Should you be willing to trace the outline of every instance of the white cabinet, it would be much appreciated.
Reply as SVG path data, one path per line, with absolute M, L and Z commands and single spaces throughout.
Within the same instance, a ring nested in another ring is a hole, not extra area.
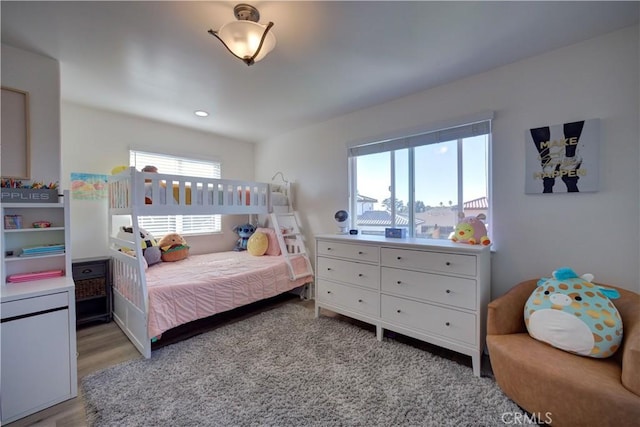
M 486 333 L 486 308 L 490 298 L 490 251 L 488 247 L 469 245 L 437 240 L 415 239 L 393 239 L 375 236 L 319 235 L 316 239 L 316 264 L 317 276 L 316 317 L 323 308 L 375 325 L 378 339 L 382 340 L 384 328 L 471 356 L 474 375 L 480 376 L 480 366 Z
M 67 203 L 0 203 L 2 215 L 19 215 L 22 220 L 23 229 L 7 229 L 2 223 L 2 272 L 3 280 L 0 290 L 0 353 L 0 380 L 2 387 L 0 398 L 0 417 L 3 424 L 16 420 L 61 402 L 77 396 L 77 376 L 75 318 L 75 288 L 71 273 L 69 238 L 69 217 Z M 63 276 L 15 283 L 7 283 L 7 277 L 14 274 L 29 273 L 49 270 L 63 270 Z M 47 254 L 24 257 L 19 256 L 22 248 L 29 246 L 65 243 L 65 253 Z M 48 228 L 32 228 L 31 224 L 36 221 L 50 221 L 52 226 Z
M 61 402 L 77 396 L 77 376 L 74 289 L 73 280 L 69 277 L 61 277 L 21 283 L 4 285 L 2 291 L 0 314 L 1 358 L 1 374 L 2 394 L 0 398 L 0 412 L 2 424 L 11 422 Z

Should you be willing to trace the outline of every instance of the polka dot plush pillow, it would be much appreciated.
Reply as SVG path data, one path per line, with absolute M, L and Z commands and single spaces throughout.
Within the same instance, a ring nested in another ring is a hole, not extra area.
M 623 328 L 621 316 L 610 298 L 619 298 L 618 292 L 592 283 L 593 275 L 584 275 L 580 278 L 572 269 L 564 268 L 554 272 L 552 278 L 541 279 L 525 305 L 524 314 L 526 327 L 532 337 L 562 350 L 584 356 L 596 358 L 605 358 L 613 355 L 620 346 L 623 334 Z

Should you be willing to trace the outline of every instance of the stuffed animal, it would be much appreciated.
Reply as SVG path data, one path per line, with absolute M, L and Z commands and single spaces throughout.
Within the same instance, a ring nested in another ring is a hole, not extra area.
M 189 254 L 189 247 L 185 239 L 179 233 L 169 233 L 162 238 L 158 243 L 158 245 L 162 252 L 162 261 L 169 262 L 178 261 L 187 258 Z
M 459 215 L 460 220 L 449 237 L 454 242 L 473 244 L 480 244 L 487 246 L 491 244 L 491 242 L 487 235 L 487 230 L 485 225 L 482 221 L 486 219 L 485 214 L 480 214 L 475 217 L 465 217 L 461 211 Z
M 161 249 L 157 246 L 151 246 L 143 250 L 143 256 L 146 260 L 148 267 L 158 263 L 162 261 L 162 257 Z
M 610 298 L 618 298 L 619 294 L 616 290 L 603 287 L 593 283 L 593 275 L 589 274 L 578 276 L 572 269 L 565 267 L 554 272 L 552 278 L 543 278 L 538 281 L 538 286 L 531 295 L 525 305 L 524 312 L 525 323 L 529 333 L 533 338 L 574 354 L 596 358 L 605 358 L 613 355 L 620 346 L 623 334 L 623 328 L 621 316 Z
M 234 251 L 243 251 L 247 249 L 248 240 L 255 231 L 256 227 L 249 223 L 247 223 L 242 225 L 238 225 L 233 228 L 233 231 L 239 235 L 239 239 L 237 241 L 235 246 Z
M 139 228 L 143 255 L 149 267 L 161 261 L 161 252 L 157 241 L 154 236 L 143 228 Z M 133 241 L 133 227 L 128 227 L 122 226 L 119 231 L 117 237 L 124 240 Z M 135 254 L 134 249 L 124 247 L 120 249 L 129 254 Z
M 268 248 L 269 242 L 268 238 L 266 234 L 259 231 L 255 231 L 247 241 L 247 250 L 251 255 L 256 256 L 261 256 L 265 254 Z
M 111 171 L 111 175 L 116 175 L 123 171 L 128 169 L 129 167 L 127 166 L 122 165 L 114 167 Z

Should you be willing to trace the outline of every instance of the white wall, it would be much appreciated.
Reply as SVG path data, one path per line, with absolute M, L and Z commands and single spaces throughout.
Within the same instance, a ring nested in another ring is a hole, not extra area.
M 75 172 L 102 174 L 109 174 L 114 167 L 129 164 L 129 149 L 137 149 L 203 159 L 216 159 L 221 161 L 223 178 L 253 180 L 254 162 L 254 147 L 252 143 L 230 139 L 207 133 L 126 115 L 96 109 L 65 102 L 62 106 L 62 182 L 65 188 L 70 188 L 70 173 Z M 107 255 L 107 200 L 92 201 L 71 199 L 71 235 L 73 259 Z M 187 236 L 186 240 L 191 247 L 191 254 L 232 249 L 238 237 L 232 230 L 233 225 L 247 221 L 247 216 L 222 216 L 222 233 L 204 236 Z
M 534 57 L 446 85 L 353 113 L 278 137 L 256 146 L 256 180 L 268 180 L 277 169 L 283 171 L 286 177 L 297 182 L 297 209 L 302 213 L 308 244 L 313 249 L 313 234 L 334 232 L 333 213 L 348 206 L 346 142 L 365 140 L 470 115 L 487 110 L 494 110 L 493 133 L 493 228 L 492 293 L 495 298 L 522 280 L 548 275 L 559 266 L 570 266 L 579 273 L 593 273 L 597 281 L 640 291 L 639 158 L 639 32 L 637 26 Z M 600 191 L 596 193 L 529 195 L 524 194 L 525 132 L 530 128 L 592 118 L 601 118 Z
M 30 154 L 31 160 L 30 169 L 32 181 L 42 181 L 46 183 L 60 181 L 61 160 L 60 153 L 60 68 L 57 60 L 2 44 L 1 49 L 1 85 L 29 92 L 30 128 Z

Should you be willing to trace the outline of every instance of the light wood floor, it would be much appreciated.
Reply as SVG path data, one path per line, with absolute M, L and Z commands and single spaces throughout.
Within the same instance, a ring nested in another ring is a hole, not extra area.
M 114 322 L 91 325 L 77 330 L 77 347 L 78 385 L 86 375 L 129 360 L 142 357 L 124 334 Z M 6 425 L 8 427 L 36 426 L 41 427 L 88 427 L 81 387 L 79 385 L 77 397 Z M 314 301 L 301 301 L 297 296 L 287 295 L 260 302 L 245 308 L 241 308 L 200 321 L 194 322 L 191 328 L 200 333 L 215 329 L 226 324 L 238 321 L 285 303 L 294 303 L 302 305 L 310 310 L 314 309 Z M 385 335 L 394 339 L 456 361 L 471 367 L 471 358 L 416 340 L 386 331 Z M 337 317 L 366 329 L 370 329 L 374 333 L 376 327 L 324 310 L 321 315 Z M 492 375 L 490 363 L 487 357 L 483 362 L 482 371 L 483 375 Z M 162 339 L 168 344 L 181 339 L 179 333 L 177 337 L 170 334 Z

